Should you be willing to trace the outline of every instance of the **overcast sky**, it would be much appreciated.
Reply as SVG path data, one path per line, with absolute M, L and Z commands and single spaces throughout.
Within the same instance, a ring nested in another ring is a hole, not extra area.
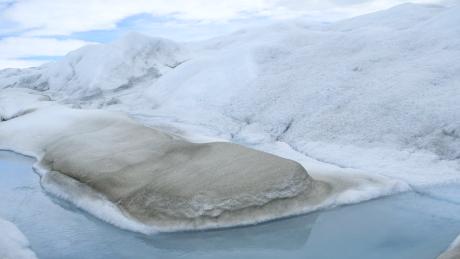
M 406 2 L 401 0 L 0 0 L 0 68 L 35 66 L 60 57 L 70 51 L 89 43 L 110 41 L 129 31 L 137 31 L 148 35 L 164 37 L 179 41 L 198 40 L 220 35 L 248 26 L 269 23 L 286 19 L 299 18 L 317 21 L 333 21 L 388 8 Z M 442 0 L 414 0 L 418 3 L 437 3 Z

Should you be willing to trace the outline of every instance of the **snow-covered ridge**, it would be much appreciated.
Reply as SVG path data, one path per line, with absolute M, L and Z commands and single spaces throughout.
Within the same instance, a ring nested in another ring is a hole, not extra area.
M 186 60 L 186 52 L 179 44 L 166 39 L 149 37 L 136 33 L 129 33 L 122 38 L 110 44 L 105 45 L 101 44 L 90 45 L 69 53 L 66 57 L 61 60 L 35 68 L 19 70 L 11 69 L 3 70 L 0 74 L 4 79 L 2 87 L 25 87 L 43 91 L 49 90 L 56 93 L 61 92 L 68 98 L 84 99 L 100 97 L 105 92 L 116 92 L 128 89 L 146 81 L 152 82 L 178 65 Z

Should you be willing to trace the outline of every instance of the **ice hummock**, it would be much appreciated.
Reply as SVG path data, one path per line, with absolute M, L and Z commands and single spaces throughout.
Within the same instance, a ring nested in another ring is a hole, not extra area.
M 104 220 L 120 227 L 145 233 L 167 231 L 201 229 L 245 225 L 308 212 L 326 207 L 355 202 L 406 190 L 408 185 L 382 177 L 355 174 L 346 176 L 315 173 L 316 179 L 310 177 L 302 165 L 295 161 L 227 142 L 192 143 L 180 137 L 144 126 L 120 113 L 97 110 L 71 109 L 55 103 L 5 121 L 0 126 L 0 148 L 13 150 L 34 156 L 38 161 L 34 168 L 41 174 L 42 186 L 50 193 L 69 201 Z M 19 97 L 13 92 L 4 92 L 1 96 Z M 17 110 L 24 109 L 18 104 Z
M 108 92 L 117 92 L 132 88 L 141 83 L 154 81 L 163 74 L 167 73 L 187 58 L 186 50 L 176 43 L 168 39 L 148 37 L 138 33 L 129 33 L 122 38 L 112 43 L 106 45 L 100 44 L 89 45 L 69 53 L 62 59 L 52 63 L 46 64 L 38 68 L 19 70 L 7 69 L 0 72 L 0 76 L 4 79 L 2 83 L 2 87 L 26 87 L 41 91 L 50 91 L 65 98 L 84 100 L 101 97 Z
M 0 218 L 0 258 L 5 259 L 35 259 L 37 258 L 34 252 L 30 248 L 29 242 L 22 232 L 12 223 Z

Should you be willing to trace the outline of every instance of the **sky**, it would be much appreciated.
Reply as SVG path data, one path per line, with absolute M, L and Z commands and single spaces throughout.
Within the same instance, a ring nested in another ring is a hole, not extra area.
M 128 32 L 134 31 L 153 36 L 167 38 L 178 41 L 189 41 L 200 40 L 225 34 L 249 26 L 257 26 L 292 19 L 302 19 L 323 22 L 330 22 L 389 8 L 407 2 L 402 0 L 0 0 L 0 68 L 37 66 L 44 63 L 58 59 L 69 52 L 85 45 L 89 44 L 110 42 Z M 443 0 L 414 0 L 415 3 L 439 3 Z

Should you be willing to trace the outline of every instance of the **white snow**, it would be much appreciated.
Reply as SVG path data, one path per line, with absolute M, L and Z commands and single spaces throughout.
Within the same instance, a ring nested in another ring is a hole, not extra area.
M 14 224 L 10 222 L 0 218 L 0 258 L 5 259 L 35 259 L 37 258 L 34 252 L 30 250 L 29 242 L 23 234 Z
M 9 87 L 26 87 L 41 90 L 51 90 L 56 93 L 63 91 L 64 98 L 78 98 L 82 100 L 98 97 L 108 91 L 115 92 L 132 87 L 145 81 L 153 81 L 164 73 L 166 73 L 178 64 L 186 60 L 186 51 L 170 40 L 158 38 L 151 38 L 135 33 L 131 33 L 119 40 L 107 45 L 96 44 L 87 46 L 69 53 L 63 60 L 43 65 L 42 67 L 22 70 L 7 69 L 0 72 L 0 77 L 4 78 L 2 85 Z
M 436 6 L 403 5 L 387 11 L 329 25 L 308 27 L 301 24 L 283 24 L 257 32 L 245 31 L 200 45 L 202 53 L 180 67 L 180 72 L 166 74 L 147 90 L 159 107 L 149 113 L 175 116 L 185 121 L 215 129 L 220 134 L 231 134 L 230 140 L 245 139 L 247 131 L 256 128 L 262 138 L 256 141 L 283 140 L 300 152 L 328 162 L 403 179 L 412 184 L 419 185 L 446 182 L 458 179 L 458 160 L 460 153 L 460 111 L 459 97 L 460 69 L 460 40 L 458 26 L 458 7 L 449 9 Z M 217 79 L 209 74 L 215 75 L 216 67 L 220 67 L 226 72 Z M 235 77 L 244 79 L 233 83 Z M 227 69 L 230 65 L 236 69 Z M 232 82 L 231 88 L 226 82 Z
M 33 111 L 38 108 L 47 106 L 52 104 L 49 97 L 45 95 L 35 94 L 29 94 L 34 91 L 25 91 L 22 89 L 16 89 L 13 88 L 9 89 L 3 89 L 0 93 L 0 121 L 7 120 L 11 119 L 15 117 L 20 116 Z

